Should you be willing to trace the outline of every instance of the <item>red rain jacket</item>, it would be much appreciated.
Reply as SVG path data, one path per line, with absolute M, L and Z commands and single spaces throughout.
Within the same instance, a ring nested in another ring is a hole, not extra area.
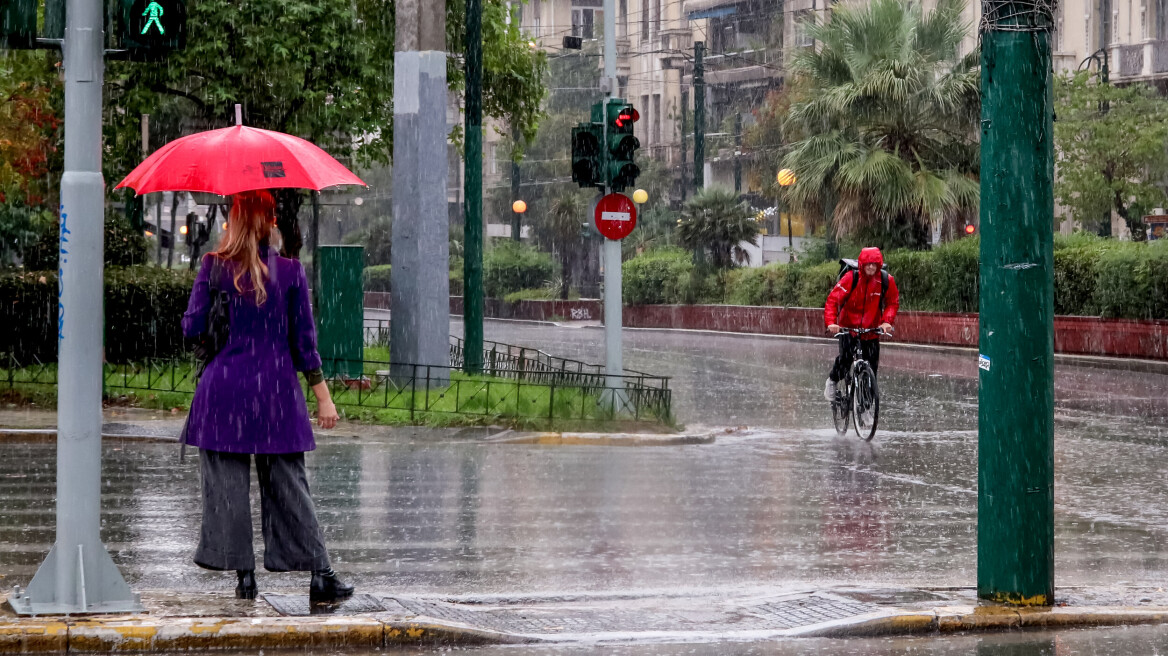
M 864 265 L 874 262 L 878 267 L 883 265 L 883 256 L 878 248 L 871 247 L 862 249 L 859 259 L 860 270 L 855 290 L 851 290 L 853 275 L 846 274 L 839 280 L 827 298 L 824 309 L 825 326 L 835 324 L 845 328 L 869 329 L 877 327 L 883 323 L 893 323 L 899 309 L 899 292 L 894 278 L 890 273 L 887 292 L 884 293 L 884 309 L 882 314 L 880 308 L 880 299 L 882 291 L 882 275 L 866 276 L 863 272 Z M 865 335 L 864 339 L 876 339 L 877 335 Z

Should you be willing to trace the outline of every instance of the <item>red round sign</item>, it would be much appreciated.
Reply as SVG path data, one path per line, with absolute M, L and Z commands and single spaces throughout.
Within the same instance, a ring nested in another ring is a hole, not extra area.
M 636 225 L 637 216 L 635 204 L 627 197 L 618 193 L 611 193 L 600 199 L 596 206 L 594 218 L 595 224 L 601 235 L 611 240 L 620 240 L 630 235 Z

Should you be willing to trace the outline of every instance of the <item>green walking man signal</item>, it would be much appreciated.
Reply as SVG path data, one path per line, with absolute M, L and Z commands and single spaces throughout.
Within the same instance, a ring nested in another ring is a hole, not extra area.
M 164 14 L 164 9 L 159 3 L 152 0 L 142 15 L 149 18 L 139 34 L 146 35 L 152 25 L 156 27 L 160 35 L 165 35 L 166 31 L 159 20 Z
M 639 119 L 639 112 L 630 104 L 621 99 L 610 99 L 607 104 L 597 103 L 592 106 L 592 122 L 580 124 L 572 130 L 572 180 L 582 187 L 595 187 L 619 192 L 634 185 L 640 171 L 634 161 L 636 152 L 640 147 L 639 141 L 634 135 L 634 125 Z

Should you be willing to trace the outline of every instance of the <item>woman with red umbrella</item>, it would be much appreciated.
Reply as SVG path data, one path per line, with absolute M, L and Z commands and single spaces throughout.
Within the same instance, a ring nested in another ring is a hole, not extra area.
M 249 191 L 234 196 L 226 231 L 217 251 L 205 255 L 182 324 L 188 339 L 206 334 L 214 296 L 224 293 L 229 327 L 225 344 L 206 366 L 193 398 L 185 442 L 199 448 L 202 479 L 203 517 L 201 537 L 194 559 L 199 566 L 214 570 L 237 570 L 236 597 L 253 600 L 257 594 L 249 494 L 251 460 L 254 456 L 260 488 L 265 568 L 270 571 L 311 571 L 310 598 L 313 603 L 333 602 L 353 595 L 353 587 L 342 582 L 332 570 L 307 483 L 303 453 L 316 448 L 309 413 L 297 374 L 303 373 L 318 402 L 320 427 L 333 428 L 339 418 L 322 375 L 305 269 L 297 260 L 280 257 L 268 243 L 275 220 L 275 202 L 268 191 Z
M 332 570 L 307 483 L 303 453 L 316 448 L 310 418 L 297 373 L 303 373 L 318 402 L 320 427 L 333 428 L 339 418 L 322 375 L 306 275 L 299 261 L 279 256 L 269 243 L 277 207 L 268 189 L 306 188 L 316 190 L 341 185 L 361 185 L 365 183 L 320 148 L 292 135 L 242 126 L 242 108 L 236 104 L 236 126 L 186 136 L 165 145 L 140 164 L 117 186 L 133 188 L 138 195 L 160 191 L 206 192 L 234 197 L 228 224 L 218 250 L 204 256 L 183 321 L 184 335 L 191 339 L 213 334 L 216 348 L 197 385 L 183 441 L 200 449 L 204 524 L 194 562 L 207 569 L 238 571 L 237 597 L 253 600 L 257 594 L 249 501 L 250 463 L 254 456 L 260 486 L 265 568 L 271 571 L 311 571 L 310 601 L 333 602 L 353 595 L 353 587 L 342 582 Z M 224 345 L 220 325 L 226 304 L 227 337 Z

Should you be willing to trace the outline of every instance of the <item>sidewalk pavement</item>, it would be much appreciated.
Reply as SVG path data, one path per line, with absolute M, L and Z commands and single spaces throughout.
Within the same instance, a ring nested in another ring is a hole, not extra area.
M 742 591 L 676 591 L 653 593 L 596 593 L 552 596 L 416 597 L 366 591 L 339 605 L 310 607 L 303 591 L 268 592 L 255 602 L 237 600 L 224 593 L 141 592 L 146 612 L 127 615 L 32 618 L 15 616 L 5 602 L 0 610 L 0 653 L 48 653 L 72 651 L 147 652 L 214 649 L 322 648 L 352 650 L 408 645 L 451 646 L 522 643 L 612 643 L 750 641 L 811 637 L 847 638 L 880 635 L 919 635 L 1041 627 L 1054 629 L 1168 622 L 1168 595 L 1161 589 L 1060 589 L 1061 605 L 1051 608 L 1017 608 L 979 604 L 970 589 L 908 589 L 840 588 L 828 590 L 801 589 Z

